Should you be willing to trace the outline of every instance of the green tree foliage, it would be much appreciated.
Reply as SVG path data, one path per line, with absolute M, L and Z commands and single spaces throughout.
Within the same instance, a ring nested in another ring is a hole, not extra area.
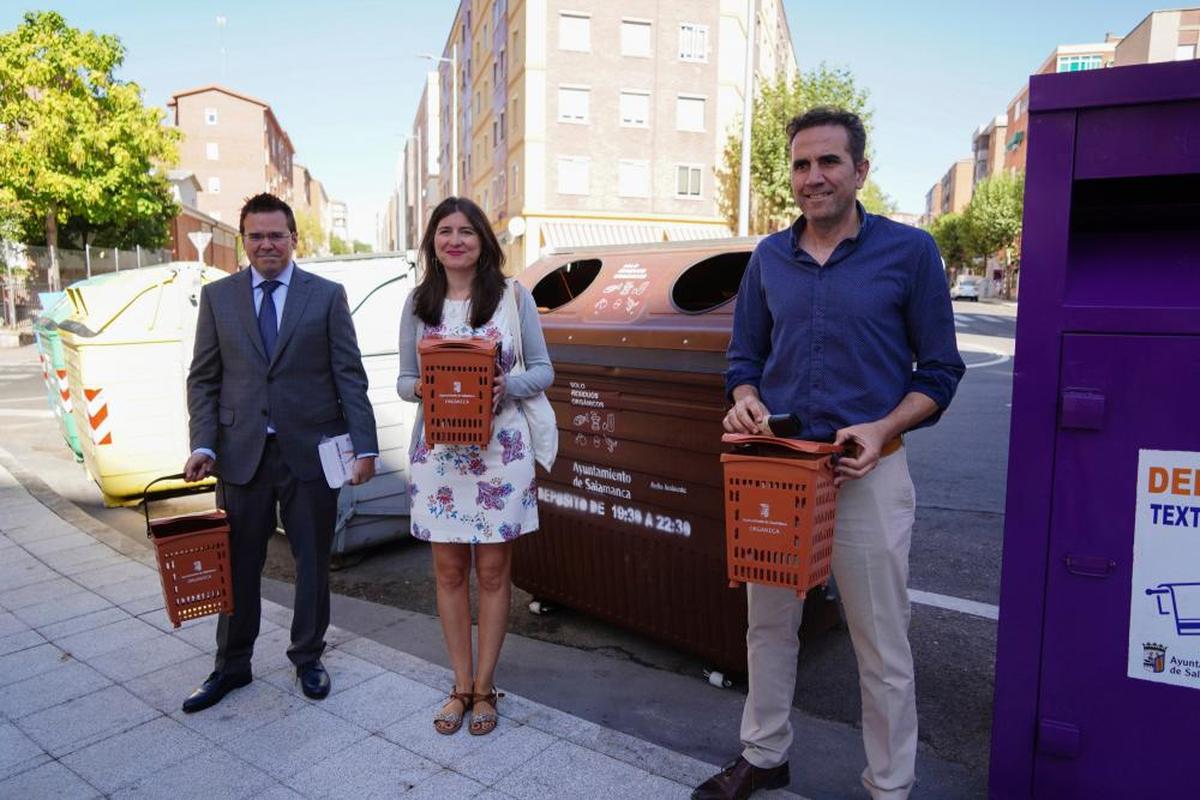
M 373 252 L 373 248 L 371 244 L 357 240 L 353 241 L 353 252 L 357 254 L 364 253 L 369 253 Z
M 335 234 L 330 234 L 330 250 L 333 255 L 346 255 L 352 253 L 351 245 L 343 239 Z
M 162 126 L 163 112 L 142 106 L 140 86 L 113 77 L 124 60 L 124 48 L 116 36 L 72 29 L 56 11 L 27 12 L 20 27 L 0 35 L 0 210 L 27 233 L 40 233 L 52 251 L 51 285 L 58 287 L 57 248 L 61 233 L 73 241 L 120 246 L 160 246 L 168 238 L 168 222 L 177 211 L 164 171 L 177 160 L 178 131 Z
M 959 269 L 975 257 L 968 239 L 965 217 L 959 213 L 948 213 L 938 217 L 929 225 L 929 232 L 933 237 L 947 266 L 952 269 Z
M 1024 186 L 1024 173 L 1001 172 L 985 179 L 975 186 L 972 198 L 963 214 L 968 248 L 975 255 L 986 256 L 1011 247 L 1020 234 L 1022 225 Z
M 857 86 L 849 69 L 829 67 L 823 63 L 813 69 L 793 76 L 781 75 L 774 81 L 763 85 L 754 99 L 751 124 L 751 151 L 750 155 L 751 203 L 749 229 L 752 234 L 768 233 L 790 224 L 796 212 L 790 179 L 790 165 L 786 125 L 791 118 L 817 106 L 835 106 L 854 112 L 862 118 L 870 141 L 871 112 L 868 106 L 869 92 Z M 741 161 L 741 119 L 732 126 L 727 138 L 721 166 L 716 172 L 718 208 L 731 226 L 736 228 L 738 209 L 738 185 Z M 873 213 L 890 213 L 896 210 L 894 202 L 869 178 L 859 196 L 866 208 Z
M 315 212 L 302 210 L 296 213 L 297 235 L 297 245 L 296 252 L 298 257 L 308 257 L 321 254 L 325 244 L 325 234 L 319 218 Z

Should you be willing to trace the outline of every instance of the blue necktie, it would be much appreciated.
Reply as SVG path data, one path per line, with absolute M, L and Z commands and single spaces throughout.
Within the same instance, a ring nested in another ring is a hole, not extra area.
M 281 284 L 278 280 L 266 280 L 260 284 L 263 294 L 258 317 L 258 327 L 268 361 L 271 360 L 278 336 L 278 325 L 276 308 L 272 297 L 273 293 Z

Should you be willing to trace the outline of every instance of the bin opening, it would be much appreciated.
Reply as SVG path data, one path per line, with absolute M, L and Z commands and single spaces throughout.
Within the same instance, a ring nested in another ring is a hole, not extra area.
M 1171 175 L 1079 180 L 1072 186 L 1071 228 L 1078 232 L 1149 231 L 1194 231 L 1200 215 L 1200 174 Z
M 750 257 L 751 252 L 731 252 L 717 255 L 701 260 L 687 269 L 679 276 L 671 290 L 671 299 L 676 309 L 684 313 L 695 314 L 702 313 L 721 306 L 735 297 Z
M 540 311 L 554 310 L 568 303 L 588 288 L 600 272 L 603 263 L 598 259 L 584 259 L 570 262 L 556 269 L 545 276 L 533 287 L 532 294 Z
M 219 510 L 202 514 L 194 514 L 159 520 L 154 520 L 151 525 L 154 538 L 159 539 L 169 538 L 174 536 L 211 530 L 215 524 L 222 524 L 225 519 L 225 513 Z

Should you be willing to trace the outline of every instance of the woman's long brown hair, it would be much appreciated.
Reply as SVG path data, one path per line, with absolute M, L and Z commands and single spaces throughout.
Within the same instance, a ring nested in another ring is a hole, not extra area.
M 423 278 L 413 292 L 415 314 L 427 325 L 435 326 L 441 323 L 443 305 L 447 292 L 447 281 L 444 267 L 438 262 L 434 245 L 437 227 L 444 218 L 456 212 L 461 212 L 475 231 L 480 241 L 480 252 L 471 288 L 470 307 L 470 324 L 476 328 L 481 327 L 491 319 L 503 295 L 506 286 L 503 271 L 505 256 L 484 212 L 477 204 L 467 198 L 451 196 L 445 199 L 434 208 L 420 246 L 420 254 L 424 268 Z

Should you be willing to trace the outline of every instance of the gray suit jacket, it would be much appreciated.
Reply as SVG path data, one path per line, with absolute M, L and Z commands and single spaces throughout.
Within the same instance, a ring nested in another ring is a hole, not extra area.
M 268 364 L 257 325 L 249 268 L 202 288 L 193 359 L 187 381 L 191 449 L 210 448 L 217 453 L 217 474 L 232 484 L 247 484 L 254 475 L 264 450 L 268 418 L 276 431 L 281 452 L 289 468 L 301 481 L 323 478 L 317 447 L 322 437 L 349 432 L 357 453 L 378 452 L 374 414 L 366 393 L 368 383 L 343 287 L 295 267 L 285 302 L 274 356 Z

